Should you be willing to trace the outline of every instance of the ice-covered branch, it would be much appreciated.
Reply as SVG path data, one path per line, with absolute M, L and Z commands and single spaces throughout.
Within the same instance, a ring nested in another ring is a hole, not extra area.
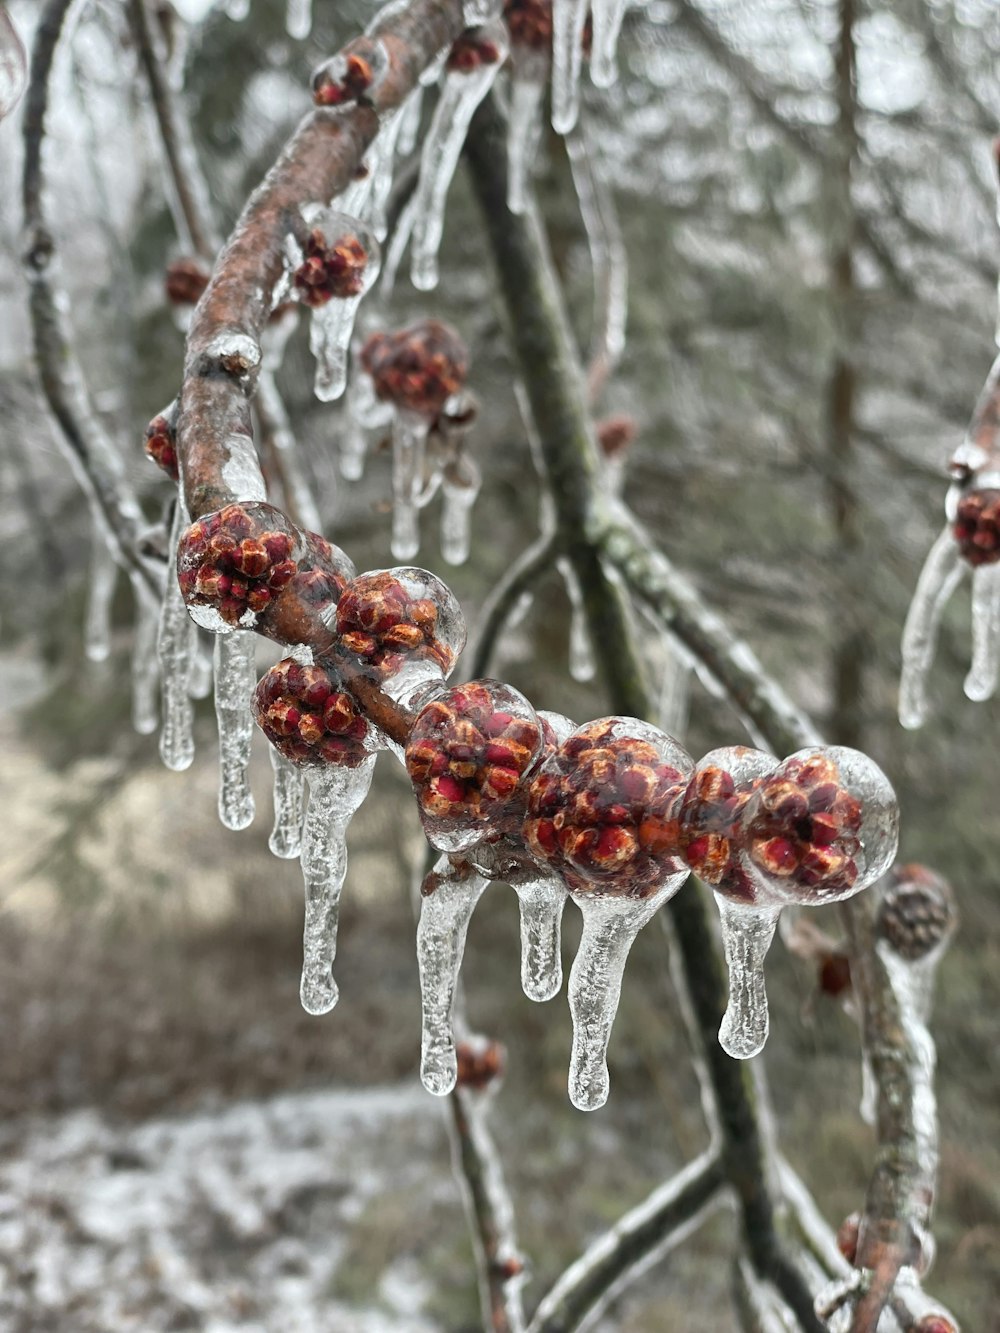
M 522 597 L 530 594 L 540 578 L 554 564 L 556 544 L 551 536 L 543 534 L 511 563 L 491 592 L 484 607 L 472 654 L 470 674 L 474 679 L 486 675 L 490 668 L 499 640 L 515 614 Z

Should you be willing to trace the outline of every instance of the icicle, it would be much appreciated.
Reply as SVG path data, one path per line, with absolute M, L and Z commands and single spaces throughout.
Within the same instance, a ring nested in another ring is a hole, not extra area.
M 312 12 L 312 0 L 286 0 L 286 33 L 292 40 L 306 40 L 311 34 L 313 17 Z
M 422 88 L 418 86 L 407 99 L 402 108 L 396 146 L 398 157 L 403 158 L 408 157 L 415 148 L 421 124 L 423 96 Z
M 370 187 L 366 215 L 369 219 L 375 235 L 380 242 L 385 240 L 388 230 L 387 207 L 392 188 L 396 153 L 396 145 L 403 122 L 404 110 L 402 109 L 383 123 L 369 153 Z
M 0 3 L 0 120 L 9 115 L 17 105 L 24 92 L 27 80 L 27 61 L 23 44 L 4 5 Z
M 415 196 L 414 220 L 411 247 L 411 281 L 417 290 L 426 291 L 436 287 L 438 280 L 438 254 L 442 233 L 446 199 L 472 117 L 497 75 L 506 49 L 501 25 L 497 25 L 496 32 L 491 28 L 487 34 L 497 49 L 496 58 L 479 64 L 471 70 L 452 69 L 447 73 L 429 130 L 423 144 L 420 175 Z
M 117 580 L 118 566 L 113 553 L 101 531 L 95 528 L 92 538 L 91 555 L 88 579 L 88 595 L 84 625 L 84 644 L 85 654 L 89 661 L 98 662 L 106 660 L 109 655 L 111 646 L 111 609 Z
M 338 999 L 338 989 L 332 975 L 332 965 L 335 957 L 340 896 L 347 870 L 346 834 L 350 820 L 369 792 L 376 755 L 372 754 L 354 768 L 334 765 L 311 769 L 308 774 L 309 798 L 303 829 L 301 860 L 305 890 L 304 944 L 300 996 L 303 1007 L 309 1014 L 320 1015 L 332 1010 Z
M 250 0 L 225 0 L 224 8 L 227 16 L 234 21 L 244 21 L 250 12 Z
M 859 1111 L 860 1117 L 865 1124 L 874 1126 L 877 1118 L 878 1089 L 872 1066 L 871 1060 L 867 1052 L 862 1050 L 862 1087 Z
M 346 386 L 348 349 L 354 321 L 361 299 L 361 296 L 336 299 L 313 309 L 310 324 L 310 350 L 316 362 L 314 388 L 315 396 L 322 402 L 334 401 L 341 396 Z
M 586 619 L 583 594 L 575 569 L 565 557 L 557 559 L 557 566 L 564 582 L 571 606 L 569 661 L 570 676 L 576 681 L 587 682 L 594 678 L 596 667 Z
M 567 893 L 561 881 L 553 876 L 513 886 L 518 897 L 520 908 L 521 964 L 521 983 L 525 995 L 538 1003 L 554 998 L 562 986 L 562 972 L 560 946 L 561 924 Z
M 973 661 L 964 685 L 966 696 L 974 701 L 988 700 L 996 691 L 1000 674 L 1000 564 L 990 564 L 977 567 L 972 574 L 972 601 Z
M 585 128 L 567 137 L 566 144 L 581 215 L 588 241 L 593 274 L 594 294 L 593 332 L 588 386 L 593 396 L 619 363 L 625 348 L 628 299 L 628 258 L 612 195 L 600 173 L 596 154 Z M 605 463 L 606 472 L 616 493 L 620 493 L 623 471 L 623 460 L 618 460 L 616 466 Z
M 269 848 L 274 855 L 282 859 L 296 859 L 300 853 L 302 832 L 305 777 L 303 770 L 283 757 L 272 744 L 268 747 L 273 771 L 273 807 L 274 817 L 273 828 L 269 838 Z
M 626 897 L 578 896 L 573 898 L 583 915 L 583 931 L 578 951 L 570 973 L 568 993 L 573 1026 L 573 1040 L 569 1080 L 569 1096 L 574 1106 L 581 1110 L 596 1110 L 606 1102 L 610 1085 L 606 1059 L 608 1045 L 619 1002 L 625 964 L 637 934 L 669 894 L 658 893 L 642 901 Z
M 367 448 L 366 429 L 386 426 L 392 420 L 392 408 L 390 404 L 379 399 L 376 395 L 372 378 L 358 364 L 359 359 L 357 345 L 354 352 L 355 372 L 350 379 L 345 402 L 346 409 L 344 426 L 339 445 L 340 470 L 343 477 L 349 480 L 359 480 L 363 475 Z
M 606 88 L 611 86 L 617 81 L 616 49 L 625 7 L 625 0 L 592 0 L 593 34 L 590 68 L 592 81 L 597 87 Z
M 394 412 L 392 436 L 393 448 L 393 504 L 391 550 L 395 559 L 413 559 L 419 549 L 418 498 L 423 487 L 423 479 L 426 444 L 430 424 L 427 417 L 404 409 L 396 408 Z
M 183 771 L 189 767 L 194 758 L 193 709 L 190 700 L 190 683 L 192 664 L 192 646 L 196 641 L 196 629 L 188 614 L 174 569 L 175 553 L 182 534 L 189 524 L 189 515 L 179 491 L 171 527 L 169 550 L 171 554 L 158 626 L 157 647 L 161 680 L 161 730 L 159 744 L 161 758 L 166 767 L 174 771 Z
M 926 719 L 928 708 L 926 688 L 927 676 L 933 660 L 938 629 L 943 609 L 962 576 L 965 568 L 950 529 L 947 525 L 935 542 L 925 561 L 905 622 L 902 643 L 902 670 L 899 695 L 899 721 L 905 729 L 917 729 Z
M 380 291 L 380 296 L 383 303 L 388 302 L 393 293 L 398 272 L 412 233 L 415 217 L 415 196 L 411 196 L 401 211 L 397 222 L 386 255 Z
M 189 633 L 191 662 L 188 685 L 189 697 L 195 700 L 207 698 L 212 691 L 213 679 L 213 656 L 201 641 L 198 626 L 191 620 Z
M 671 736 L 682 737 L 687 730 L 692 670 L 687 655 L 677 651 L 676 641 L 671 634 L 662 634 L 663 651 L 658 704 L 658 725 Z
M 514 48 L 509 98 L 507 144 L 507 158 L 508 174 L 507 205 L 510 212 L 519 215 L 524 213 L 527 207 L 530 170 L 541 134 L 542 108 L 548 81 L 550 63 L 546 54 L 531 49 Z
M 239 830 L 248 826 L 254 818 L 254 801 L 249 785 L 249 765 L 253 724 L 251 710 L 251 698 L 256 681 L 255 666 L 255 636 L 251 631 L 238 631 L 215 636 L 214 652 L 215 706 L 218 726 L 220 766 L 219 817 L 228 829 Z
M 719 1040 L 723 1049 L 734 1059 L 748 1059 L 760 1052 L 766 1042 L 769 1025 L 768 1008 L 763 969 L 764 959 L 773 938 L 780 910 L 768 908 L 750 908 L 735 904 L 720 894 L 716 894 L 721 920 L 723 942 L 729 973 L 729 1000 L 719 1033 Z
M 131 659 L 132 687 L 132 715 L 134 730 L 146 736 L 156 730 L 158 720 L 157 699 L 158 663 L 156 648 L 158 621 L 158 609 L 148 590 L 135 579 L 133 583 L 136 616 Z
M 434 1095 L 447 1095 L 456 1084 L 457 1066 L 452 1020 L 454 997 L 463 955 L 469 921 L 487 882 L 465 862 L 459 869 L 445 855 L 438 859 L 430 880 L 434 890 L 422 897 L 417 936 L 417 948 L 422 1000 L 421 1082 Z
M 444 470 L 441 479 L 443 497 L 441 515 L 441 554 L 445 562 L 454 566 L 464 564 L 469 557 L 471 541 L 471 511 L 482 486 L 482 479 L 479 469 L 472 459 L 464 454 L 457 464 Z
M 553 0 L 552 7 L 553 35 L 552 60 L 552 126 L 558 134 L 566 134 L 574 127 L 578 114 L 579 84 L 582 65 L 584 29 L 589 0 Z

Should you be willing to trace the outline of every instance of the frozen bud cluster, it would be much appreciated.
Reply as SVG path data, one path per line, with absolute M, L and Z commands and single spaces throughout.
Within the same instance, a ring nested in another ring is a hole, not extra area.
M 917 962 L 932 953 L 950 937 L 958 922 L 953 893 L 947 881 L 926 867 L 918 864 L 907 864 L 894 869 L 891 880 L 882 897 L 877 920 L 878 933 L 907 962 Z
M 167 414 L 159 414 L 150 421 L 146 429 L 144 444 L 145 455 L 174 482 L 179 481 L 179 469 L 176 445 L 176 433 L 174 423 Z
M 165 272 L 165 295 L 172 306 L 195 306 L 209 283 L 210 273 L 201 261 L 186 256 L 171 261 Z
M 676 742 L 650 725 L 634 719 L 612 717 L 598 720 L 577 730 L 550 755 L 529 787 L 525 834 L 529 847 L 539 863 L 558 872 L 572 892 L 647 897 L 671 877 L 688 873 L 677 846 L 675 810 L 694 762 Z
M 504 53 L 499 43 L 492 38 L 488 29 L 472 28 L 463 33 L 451 47 L 446 62 L 446 69 L 468 73 L 485 65 L 497 64 L 503 57 Z
M 366 573 L 351 582 L 338 603 L 336 622 L 340 645 L 357 658 L 363 672 L 384 680 L 399 673 L 407 663 L 428 663 L 442 678 L 451 672 L 465 641 L 464 619 L 451 591 L 429 571 L 411 567 L 402 567 Z
M 463 341 L 453 329 L 439 321 L 427 319 L 393 333 L 377 332 L 368 339 L 361 351 L 361 364 L 372 379 L 377 397 L 403 410 L 433 419 L 439 414 L 447 401 L 463 387 L 468 369 L 468 355 Z
M 513 45 L 547 53 L 551 51 L 553 26 L 552 15 L 552 0 L 505 0 L 503 13 Z
M 730 898 L 753 901 L 753 886 L 741 862 L 741 851 L 744 844 L 742 821 L 748 801 L 759 784 L 774 768 L 774 760 L 763 752 L 746 747 L 728 747 L 708 753 L 696 766 L 677 810 L 678 843 L 687 864 L 695 873 L 719 892 Z
M 366 272 L 371 254 L 377 247 L 365 228 L 345 215 L 329 214 L 325 225 L 313 226 L 305 242 L 303 259 L 293 273 L 293 286 L 301 301 L 313 308 L 336 298 L 342 299 L 363 294 L 367 288 Z
M 976 567 L 997 562 L 1000 558 L 1000 489 L 976 489 L 962 496 L 958 503 L 952 530 L 961 554 L 969 565 Z
M 472 1041 L 461 1041 L 456 1044 L 457 1076 L 457 1086 L 479 1092 L 484 1091 L 503 1077 L 506 1061 L 506 1053 L 502 1043 L 493 1040 L 480 1039 Z
M 498 833 L 500 818 L 511 809 L 523 778 L 537 760 L 542 744 L 542 727 L 532 707 L 524 697 L 510 687 L 492 679 L 467 683 L 430 702 L 420 713 L 411 732 L 405 755 L 406 766 L 416 793 L 428 841 L 439 850 L 459 851 Z
M 256 628 L 258 617 L 266 611 L 275 596 L 295 577 L 302 544 L 298 534 L 281 511 L 265 503 L 231 504 L 194 522 L 182 536 L 178 549 L 178 580 L 193 620 L 216 633 L 238 628 Z
M 334 108 L 360 102 L 371 97 L 388 68 L 388 56 L 382 41 L 366 36 L 362 36 L 348 44 L 342 51 L 320 65 L 312 75 L 312 88 L 314 101 L 318 106 Z
M 350 695 L 341 690 L 333 677 L 320 665 L 305 665 L 288 657 L 271 668 L 259 681 L 253 697 L 253 713 L 255 721 L 282 757 L 299 766 L 330 765 L 357 767 L 370 753 L 369 727 Z

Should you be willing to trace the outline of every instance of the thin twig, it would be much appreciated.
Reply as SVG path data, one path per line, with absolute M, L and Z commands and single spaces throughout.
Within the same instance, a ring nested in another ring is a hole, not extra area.
M 556 556 L 557 544 L 553 534 L 542 534 L 532 545 L 525 549 L 507 569 L 494 587 L 484 605 L 481 623 L 477 633 L 470 669 L 471 678 L 477 679 L 487 675 L 499 638 L 503 633 L 521 598 L 553 564 Z

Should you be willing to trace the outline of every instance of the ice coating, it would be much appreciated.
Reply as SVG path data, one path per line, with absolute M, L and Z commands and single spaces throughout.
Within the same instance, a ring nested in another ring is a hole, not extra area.
M 618 366 L 625 348 L 628 307 L 628 258 L 612 194 L 605 178 L 605 171 L 591 134 L 583 126 L 567 137 L 566 146 L 581 215 L 586 232 L 592 267 L 595 299 L 588 382 L 592 392 L 597 372 L 597 385 Z M 620 494 L 624 471 L 623 462 L 637 429 L 631 417 L 619 415 L 604 419 L 596 428 L 607 481 L 612 492 Z
M 189 627 L 189 650 L 191 657 L 191 668 L 189 678 L 189 696 L 195 700 L 207 698 L 212 693 L 213 655 L 201 641 L 197 624 L 192 620 Z
M 250 12 L 250 0 L 225 0 L 224 9 L 227 17 L 234 21 L 244 21 Z
M 305 777 L 301 768 L 283 756 L 276 747 L 270 746 L 269 751 L 273 772 L 273 827 L 269 839 L 269 849 L 277 857 L 284 859 L 294 859 L 299 856 L 301 847 Z
M 381 261 L 380 250 L 374 232 L 348 213 L 308 204 L 301 210 L 308 232 L 303 244 L 293 243 L 289 252 L 294 266 L 293 289 L 300 300 L 311 307 L 310 348 L 316 362 L 314 391 L 321 401 L 333 401 L 342 394 L 346 385 L 348 354 L 355 319 L 361 300 L 377 278 Z
M 356 366 L 355 371 L 350 377 L 345 400 L 346 411 L 339 441 L 339 458 L 341 475 L 347 480 L 358 480 L 363 476 L 367 448 L 366 429 L 384 427 L 392 420 L 393 412 L 391 405 L 378 399 L 371 378 L 360 366 Z
M 591 9 L 593 21 L 593 37 L 590 64 L 591 79 L 596 86 L 606 88 L 612 86 L 617 78 L 616 56 L 617 44 L 625 7 L 625 0 L 591 0 Z
M 928 711 L 927 678 L 933 660 L 939 626 L 944 607 L 964 574 L 964 566 L 950 527 L 946 526 L 936 540 L 922 569 L 906 619 L 902 641 L 902 669 L 899 693 L 898 715 L 901 725 L 909 730 L 919 728 L 926 719 Z
M 405 753 L 405 766 L 413 784 L 427 840 L 439 850 L 455 852 L 466 849 L 501 832 L 504 817 L 520 798 L 520 785 L 542 751 L 542 727 L 529 701 L 511 687 L 494 680 L 478 680 L 454 687 L 428 703 L 420 712 L 411 730 Z
M 507 133 L 507 166 L 508 170 L 507 207 L 516 215 L 523 214 L 527 208 L 530 172 L 542 131 L 542 110 L 549 77 L 550 61 L 546 53 L 515 46 L 512 54 Z
M 24 46 L 7 11 L 6 5 L 0 4 L 0 120 L 9 115 L 17 105 L 23 95 L 27 81 L 27 60 Z
M 424 882 L 417 936 L 417 952 L 422 1002 L 421 1079 L 425 1088 L 435 1095 L 444 1096 L 454 1088 L 457 1076 L 457 1061 L 452 1021 L 454 998 L 471 916 L 486 886 L 486 880 L 466 862 L 453 863 L 447 856 L 442 856 Z
M 370 148 L 367 159 L 370 182 L 366 213 L 375 236 L 380 243 L 385 240 L 388 230 L 387 208 L 392 189 L 399 136 L 403 125 L 406 109 L 405 105 L 383 122 L 377 136 Z
M 973 656 L 970 670 L 965 680 L 964 689 L 968 698 L 975 701 L 986 701 L 996 692 L 1000 670 L 1000 564 L 982 564 L 972 571 L 972 618 Z
M 662 635 L 662 654 L 658 700 L 657 704 L 658 724 L 669 734 L 682 736 L 687 729 L 690 695 L 690 686 L 692 671 L 689 658 L 679 650 L 673 635 Z
M 396 146 L 397 154 L 402 158 L 408 157 L 414 150 L 421 125 L 423 102 L 423 91 L 420 85 L 405 100 L 400 113 L 400 122 Z
M 159 609 L 146 588 L 134 577 L 133 588 L 135 603 L 135 622 L 131 660 L 132 702 L 132 720 L 134 729 L 140 734 L 149 735 L 155 731 L 158 723 L 157 690 L 159 667 L 156 647 Z
M 569 669 L 571 677 L 578 682 L 592 681 L 596 673 L 596 666 L 587 623 L 583 592 L 575 570 L 567 557 L 560 557 L 556 562 L 565 585 L 571 609 L 569 640 Z
M 251 699 L 255 684 L 255 638 L 252 633 L 240 632 L 229 635 L 217 635 L 214 646 L 214 692 L 219 741 L 220 783 L 218 810 L 221 822 L 229 829 L 239 830 L 249 826 L 254 816 L 254 802 L 249 783 L 249 767 L 253 726 Z
M 445 468 L 441 482 L 442 497 L 441 520 L 441 554 L 446 563 L 457 566 L 465 563 L 469 556 L 471 545 L 471 512 L 483 484 L 479 467 L 468 456 L 463 456 L 459 463 Z
M 407 410 L 396 410 L 392 424 L 393 470 L 392 476 L 393 492 L 391 551 L 396 559 L 411 559 L 417 554 L 420 544 L 418 513 L 420 494 L 423 488 L 426 445 L 431 423 L 425 416 Z
M 749 801 L 761 782 L 776 770 L 777 761 L 766 752 L 742 746 L 715 749 L 699 759 L 677 809 L 677 833 L 678 847 L 690 869 L 722 895 L 739 903 L 753 904 L 756 897 L 754 886 L 743 866 L 741 855 L 745 842 L 743 821 Z
M 723 1049 L 734 1059 L 748 1059 L 759 1053 L 767 1041 L 769 1021 L 763 966 L 780 914 L 780 908 L 746 908 L 719 894 L 715 894 L 720 914 L 723 944 L 729 973 L 729 999 L 719 1032 L 719 1040 Z
M 552 126 L 558 134 L 567 134 L 574 126 L 578 116 L 580 75 L 582 67 L 584 31 L 588 9 L 588 0 L 552 0 Z
M 507 52 L 506 31 L 499 22 L 465 32 L 454 45 L 449 55 L 447 72 L 429 129 L 423 143 L 420 172 L 415 197 L 411 243 L 411 281 L 418 290 L 432 290 L 438 283 L 438 255 L 442 234 L 446 198 L 473 115 L 492 85 Z
M 335 108 L 358 102 L 371 96 L 389 68 L 389 57 L 383 42 L 370 32 L 350 42 L 339 52 L 318 66 L 312 76 L 313 99 L 317 106 Z
M 111 610 L 117 580 L 118 566 L 113 552 L 110 548 L 102 531 L 95 526 L 91 541 L 91 549 L 87 588 L 87 599 L 84 623 L 84 650 L 88 661 L 103 662 L 109 657 L 111 646 Z
M 312 0 L 286 0 L 286 12 L 285 23 L 287 35 L 294 40 L 304 40 L 309 37 L 312 27 Z
M 252 700 L 253 718 L 271 744 L 287 761 L 301 767 L 356 766 L 375 745 L 372 731 L 351 695 L 342 690 L 336 678 L 319 663 L 303 663 L 290 656 L 271 667 L 257 683 Z
M 192 652 L 196 645 L 192 632 L 192 624 L 171 560 L 160 611 L 157 641 L 161 683 L 161 728 L 159 742 L 160 756 L 166 767 L 174 771 L 183 771 L 189 767 L 194 757 L 193 714 L 190 691 Z M 182 496 L 178 493 L 171 526 L 169 550 L 172 554 L 176 551 L 181 535 L 188 525 L 189 518 Z
M 308 774 L 309 800 L 303 825 L 301 859 L 305 892 L 305 914 L 300 998 L 304 1009 L 311 1014 L 320 1015 L 332 1009 L 338 1000 L 338 990 L 332 975 L 332 967 L 335 956 L 340 897 L 347 870 L 346 834 L 350 820 L 369 791 L 376 756 L 372 753 L 355 766 L 333 765 L 310 768 Z

